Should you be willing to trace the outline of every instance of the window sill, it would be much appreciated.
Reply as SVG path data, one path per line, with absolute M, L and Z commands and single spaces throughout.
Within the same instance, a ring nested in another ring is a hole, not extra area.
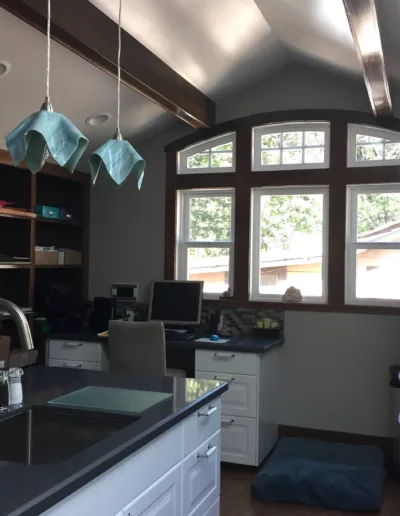
M 337 305 L 326 303 L 308 303 L 304 302 L 298 303 L 273 302 L 259 301 L 240 300 L 233 298 L 228 299 L 221 299 L 217 300 L 203 299 L 203 305 L 224 309 L 237 309 L 239 308 L 258 309 L 282 311 L 288 310 L 297 311 L 331 312 L 336 313 L 354 313 L 377 314 L 400 315 L 400 307 L 360 305 Z

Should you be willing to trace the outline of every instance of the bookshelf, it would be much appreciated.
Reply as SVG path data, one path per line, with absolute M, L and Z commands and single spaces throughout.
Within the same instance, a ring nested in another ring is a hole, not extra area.
M 90 187 L 90 175 L 78 172 L 72 174 L 56 165 L 46 163 L 40 173 L 34 175 L 23 166 L 13 167 L 8 152 L 0 149 L 0 199 L 16 203 L 14 207 L 35 211 L 36 205 L 65 206 L 74 213 L 74 220 L 69 221 L 41 218 L 31 218 L 20 215 L 0 214 L 0 255 L 19 257 L 24 259 L 8 262 L 0 261 L 0 297 L 5 297 L 21 306 L 32 307 L 34 313 L 26 315 L 32 326 L 35 314 L 40 314 L 43 307 L 43 301 L 51 285 L 55 283 L 72 287 L 82 301 L 86 301 L 88 294 Z M 35 263 L 35 245 L 46 246 L 54 246 L 82 251 L 82 265 L 40 265 Z

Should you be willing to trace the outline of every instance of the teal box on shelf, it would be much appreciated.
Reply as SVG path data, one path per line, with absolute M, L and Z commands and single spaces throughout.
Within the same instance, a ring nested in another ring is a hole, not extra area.
M 55 207 L 48 206 L 42 205 L 37 205 L 35 210 L 37 215 L 41 217 L 55 219 L 59 219 L 60 215 L 60 209 Z

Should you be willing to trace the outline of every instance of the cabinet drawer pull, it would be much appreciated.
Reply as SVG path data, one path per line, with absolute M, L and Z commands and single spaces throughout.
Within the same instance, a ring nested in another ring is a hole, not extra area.
M 214 376 L 214 380 L 223 381 L 228 382 L 226 383 L 231 383 L 235 381 L 235 377 L 229 378 L 224 378 L 216 376 Z
M 68 347 L 73 347 L 75 348 L 80 347 L 84 344 L 81 343 L 67 342 L 65 342 L 64 345 Z
M 233 353 L 230 354 L 226 353 L 215 352 L 214 355 L 216 357 L 225 358 L 230 359 L 235 357 L 235 354 Z
M 198 453 L 197 458 L 198 459 L 204 459 L 208 458 L 216 452 L 217 447 L 210 444 L 208 446 L 207 452 L 203 454 Z
M 233 419 L 229 420 L 221 420 L 221 424 L 228 425 L 226 426 L 230 426 L 236 421 Z
M 215 413 L 218 409 L 217 407 L 212 407 L 210 404 L 207 411 L 208 412 L 198 412 L 198 417 L 208 417 Z
M 65 368 L 81 368 L 82 366 L 82 364 L 74 365 L 69 365 L 66 363 L 64 363 L 63 366 Z

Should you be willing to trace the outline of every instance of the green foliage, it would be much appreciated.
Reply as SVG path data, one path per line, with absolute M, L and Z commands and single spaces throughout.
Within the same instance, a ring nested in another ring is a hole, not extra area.
M 358 234 L 372 231 L 382 225 L 400 220 L 400 194 L 396 193 L 391 193 L 389 194 L 362 194 L 358 196 L 358 217 L 357 224 Z
M 322 195 L 272 195 L 261 197 L 261 251 L 268 251 L 274 248 L 279 249 L 288 249 L 290 245 L 291 239 L 295 232 L 307 233 L 322 233 Z
M 261 251 L 269 251 L 273 249 L 287 249 L 295 232 L 300 232 L 306 234 L 317 234 L 322 232 L 322 195 L 270 195 L 261 197 Z M 194 241 L 229 241 L 231 225 L 231 199 L 227 197 L 200 197 L 191 199 L 190 212 L 190 239 Z M 400 220 L 400 194 L 392 193 L 388 194 L 363 194 L 358 196 L 358 234 L 371 231 L 384 224 Z M 201 248 L 200 250 L 192 248 L 189 256 L 205 257 L 228 256 L 228 249 Z

